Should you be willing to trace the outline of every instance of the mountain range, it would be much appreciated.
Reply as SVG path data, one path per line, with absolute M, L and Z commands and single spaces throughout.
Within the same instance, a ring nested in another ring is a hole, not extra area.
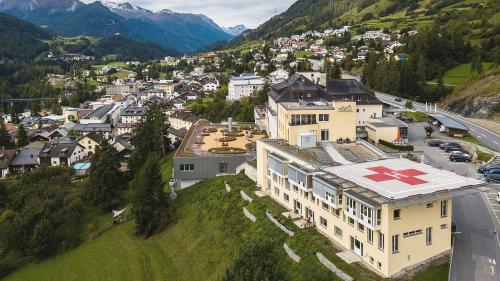
M 198 14 L 179 13 L 168 10 L 163 10 L 156 12 L 127 3 L 118 3 L 103 1 L 86 4 L 78 0 L 0 0 L 0 11 L 4 12 L 37 25 L 67 36 L 87 35 L 91 36 L 102 37 L 119 34 L 130 39 L 155 43 L 180 53 L 188 53 L 196 51 L 214 43 L 230 40 L 233 36 L 227 33 L 207 16 Z
M 227 33 L 233 36 L 237 36 L 248 30 L 249 29 L 245 26 L 240 24 L 232 27 L 223 27 L 222 29 Z

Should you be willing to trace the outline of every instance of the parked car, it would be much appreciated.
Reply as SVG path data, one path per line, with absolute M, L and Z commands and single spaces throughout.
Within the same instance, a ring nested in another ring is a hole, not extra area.
M 500 183 L 500 174 L 491 174 L 487 176 L 486 177 L 486 181 L 490 183 Z M 498 196 L 497 197 L 498 199 Z
M 500 169 L 496 168 L 494 169 L 490 169 L 484 172 L 484 175 L 487 176 L 493 174 L 500 174 Z
M 449 155 L 451 156 L 452 155 L 461 154 L 465 154 L 469 156 L 470 158 L 470 156 L 466 151 L 460 150 L 453 150 L 455 151 L 451 151 Z
M 432 147 L 438 147 L 445 142 L 441 140 L 430 140 L 426 142 L 428 143 L 427 144 Z
M 485 172 L 486 171 L 490 169 L 500 169 L 500 164 L 487 164 L 485 165 L 481 165 L 478 169 L 477 171 L 480 173 L 484 174 Z
M 461 146 L 457 143 L 453 142 L 446 142 L 444 143 L 439 145 L 439 148 L 443 150 L 447 148 L 447 147 L 456 146 L 454 147 L 459 146 Z
M 447 146 L 444 150 L 447 152 L 451 152 L 456 151 L 465 152 L 461 146 Z
M 398 97 L 396 97 L 395 100 L 397 102 L 402 102 L 402 99 Z
M 497 192 L 496 200 L 498 204 L 499 203 L 500 205 L 500 192 Z
M 470 162 L 471 160 L 469 155 L 465 153 L 454 153 L 449 156 L 449 159 L 453 162 Z

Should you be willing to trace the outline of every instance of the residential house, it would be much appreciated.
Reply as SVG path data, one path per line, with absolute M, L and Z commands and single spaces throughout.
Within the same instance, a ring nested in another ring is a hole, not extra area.
M 84 156 L 87 157 L 91 158 L 96 152 L 97 147 L 100 146 L 104 138 L 103 138 L 102 134 L 95 132 L 91 132 L 79 138 L 77 142 L 80 145 L 84 148 Z
M 0 153 L 0 175 L 2 178 L 7 176 L 10 172 L 10 168 L 9 166 L 16 155 L 16 149 L 8 149 L 6 150 L 1 150 Z
M 40 165 L 53 166 L 70 166 L 84 158 L 84 147 L 76 142 L 75 140 L 65 139 L 67 140 L 59 140 L 55 141 L 47 142 L 42 149 L 38 157 Z
M 228 89 L 228 94 L 227 99 L 230 101 L 237 101 L 244 97 L 248 97 L 254 95 L 256 91 L 260 90 L 264 86 L 265 82 L 263 78 L 254 74 L 248 73 L 244 73 L 237 77 L 232 77 L 229 82 Z

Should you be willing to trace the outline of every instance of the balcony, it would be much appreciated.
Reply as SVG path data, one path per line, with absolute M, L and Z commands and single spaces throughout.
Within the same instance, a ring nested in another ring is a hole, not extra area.
M 350 191 L 346 191 L 345 196 L 344 213 L 349 217 L 361 223 L 372 230 L 378 230 L 380 225 L 380 206 L 371 206 L 358 198 L 354 197 L 350 194 Z
M 304 191 L 308 192 L 312 191 L 312 179 L 313 171 L 310 170 L 304 167 L 302 167 L 294 163 L 290 163 L 292 164 L 288 164 L 288 179 L 290 183 L 298 187 Z

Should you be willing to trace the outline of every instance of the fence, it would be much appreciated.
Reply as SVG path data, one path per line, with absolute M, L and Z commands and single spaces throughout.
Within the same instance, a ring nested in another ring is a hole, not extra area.
M 284 247 L 285 251 L 291 259 L 298 263 L 300 262 L 301 258 L 300 256 L 299 256 L 295 253 L 293 251 L 286 243 L 284 243 Z
M 354 279 L 350 276 L 339 269 L 321 253 L 317 252 L 316 255 L 321 263 L 340 278 L 344 281 L 353 281 Z
M 284 225 L 279 222 L 273 215 L 270 211 L 266 211 L 266 214 L 269 219 L 279 228 L 287 234 L 292 237 L 293 235 L 294 237 L 294 231 L 291 230 Z
M 250 213 L 246 207 L 243 207 L 243 212 L 246 217 L 253 222 L 256 222 L 257 218 L 254 215 Z

